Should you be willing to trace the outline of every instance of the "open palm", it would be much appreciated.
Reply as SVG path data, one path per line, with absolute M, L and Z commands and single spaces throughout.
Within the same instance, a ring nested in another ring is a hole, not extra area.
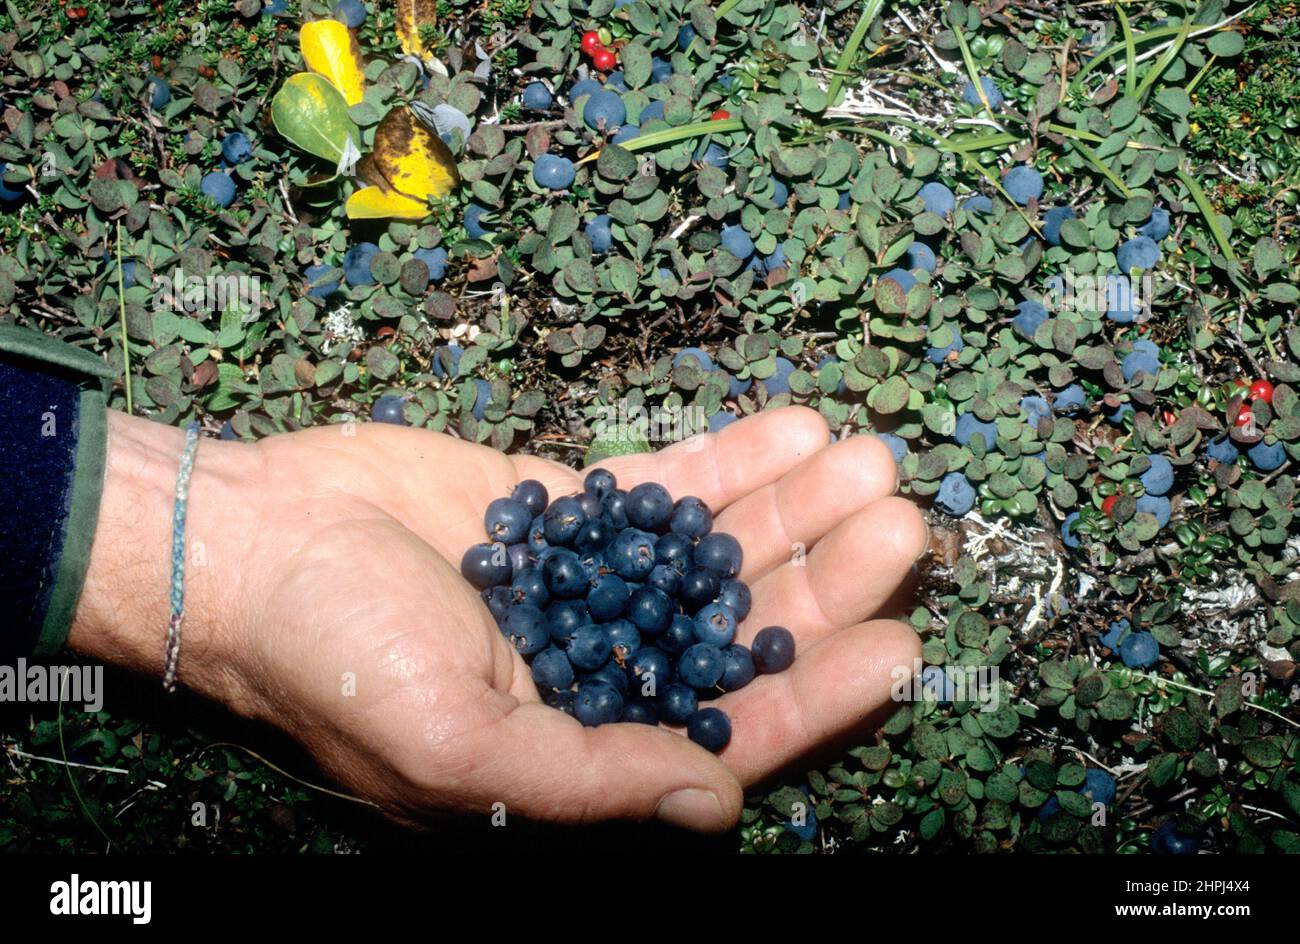
M 890 620 L 863 621 L 886 603 L 926 544 L 926 527 L 915 506 L 895 496 L 895 462 L 884 444 L 867 435 L 832 444 L 821 416 L 801 407 L 774 410 L 654 454 L 627 456 L 605 463 L 625 489 L 642 481 L 659 481 L 676 497 L 695 494 L 715 509 L 715 529 L 736 535 L 746 553 L 741 577 L 753 588 L 753 608 L 736 638 L 745 644 L 765 625 L 786 625 L 796 636 L 800 653 L 793 667 L 715 701 L 733 718 L 733 740 L 714 757 L 675 730 L 628 723 L 591 728 L 541 703 L 528 667 L 500 633 L 479 595 L 458 573 L 464 549 L 482 540 L 486 504 L 528 477 L 543 481 L 553 498 L 581 489 L 581 473 L 536 457 L 513 456 L 426 431 L 368 423 L 348 436 L 333 427 L 268 439 L 259 444 L 267 477 L 259 533 L 265 536 L 247 562 L 244 644 L 257 673 L 255 714 L 282 727 L 304 743 L 331 776 L 403 820 L 442 810 L 493 811 L 565 822 L 654 817 L 704 831 L 733 825 L 742 807 L 742 789 L 834 738 L 878 720 L 890 701 L 891 671 L 920 655 L 917 637 L 906 625 Z

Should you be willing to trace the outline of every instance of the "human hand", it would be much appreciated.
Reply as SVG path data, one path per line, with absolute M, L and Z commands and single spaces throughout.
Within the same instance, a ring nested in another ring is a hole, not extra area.
M 654 454 L 627 456 L 605 462 L 624 489 L 643 481 L 660 481 L 675 498 L 695 494 L 715 509 L 715 529 L 735 534 L 746 552 L 741 577 L 753 590 L 753 608 L 736 639 L 746 644 L 763 625 L 784 624 L 798 639 L 795 665 L 714 701 L 733 719 L 732 742 L 715 757 L 673 729 L 626 723 L 590 728 L 540 702 L 528 667 L 498 630 L 479 594 L 458 573 L 464 549 L 483 540 L 483 510 L 524 478 L 540 479 L 554 498 L 581 489 L 581 473 L 533 456 L 509 456 L 444 435 L 382 424 L 323 427 L 248 444 L 202 441 L 190 490 L 185 618 L 180 658 L 180 681 L 237 712 L 278 726 L 303 743 L 328 775 L 395 818 L 414 822 L 440 811 L 490 812 L 500 802 L 510 814 L 562 822 L 653 817 L 701 831 L 734 825 L 743 806 L 742 789 L 843 735 L 879 724 L 891 706 L 892 669 L 920 657 L 919 640 L 905 623 L 865 619 L 883 606 L 927 544 L 926 526 L 914 505 L 895 496 L 895 460 L 876 437 L 858 436 L 830 445 L 826 424 L 815 411 L 796 407 L 769 411 Z M 110 418 L 109 467 L 91 565 L 69 643 L 92 657 L 160 675 L 166 631 L 172 493 L 181 446 L 181 431 L 114 413 Z

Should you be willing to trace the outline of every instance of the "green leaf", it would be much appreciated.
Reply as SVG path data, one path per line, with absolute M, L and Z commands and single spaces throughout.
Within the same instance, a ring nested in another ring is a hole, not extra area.
M 361 139 L 360 131 L 349 115 L 348 106 L 339 91 L 323 77 L 310 73 L 298 73 L 288 80 L 272 100 L 271 115 L 274 126 L 281 135 L 302 150 L 322 158 L 337 167 L 350 137 L 358 145 Z

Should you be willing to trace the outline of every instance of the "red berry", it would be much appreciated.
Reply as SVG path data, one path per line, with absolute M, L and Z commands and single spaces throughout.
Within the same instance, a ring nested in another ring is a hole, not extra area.
M 614 52 L 606 48 L 600 48 L 593 54 L 593 64 L 596 69 L 602 72 L 610 71 L 617 63 L 617 57 Z
M 1102 512 L 1110 518 L 1112 515 L 1113 508 L 1118 499 L 1118 494 L 1112 494 L 1103 500 L 1102 507 Z
M 590 56 L 595 54 L 603 45 L 596 31 L 589 31 L 583 34 L 581 41 L 581 47 L 583 51 Z
M 730 118 L 731 116 L 727 110 L 719 109 L 712 114 L 710 120 L 716 121 L 723 120 Z
M 1239 412 L 1235 421 L 1235 426 L 1240 428 L 1253 424 L 1253 411 L 1248 407 L 1243 407 Z
M 1257 379 L 1249 386 L 1249 396 L 1252 401 L 1257 400 L 1262 400 L 1267 403 L 1271 404 L 1274 388 L 1271 382 L 1265 379 Z

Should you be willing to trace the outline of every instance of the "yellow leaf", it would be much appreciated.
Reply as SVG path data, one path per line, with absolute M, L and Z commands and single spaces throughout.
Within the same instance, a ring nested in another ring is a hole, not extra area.
M 429 209 L 426 204 L 391 190 L 385 190 L 378 186 L 371 185 L 357 190 L 348 199 L 345 206 L 346 213 L 349 219 L 377 219 L 394 218 L 418 220 L 428 215 Z
M 436 22 L 436 0 L 396 0 L 396 32 L 403 52 L 409 55 L 415 55 L 422 60 L 431 52 L 419 38 L 419 26 L 433 26 Z
M 349 107 L 358 103 L 363 99 L 364 85 L 364 66 L 355 37 L 342 22 L 332 19 L 306 22 L 302 27 L 300 41 L 304 59 L 309 69 L 330 81 L 343 96 Z
M 389 111 L 376 130 L 373 149 L 369 157 L 375 170 L 394 190 L 422 201 L 445 196 L 460 183 L 454 156 L 445 143 L 435 134 L 418 121 L 408 108 L 396 107 Z

